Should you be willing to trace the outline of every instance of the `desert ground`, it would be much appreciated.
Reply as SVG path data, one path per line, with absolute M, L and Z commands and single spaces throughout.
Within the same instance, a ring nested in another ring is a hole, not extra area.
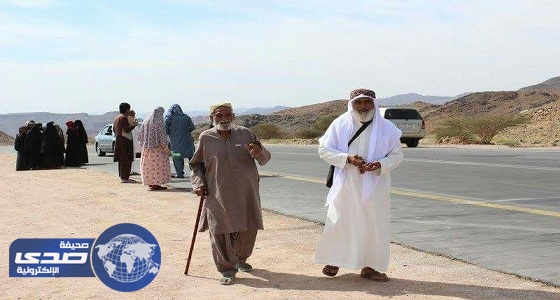
M 0 299 L 145 299 L 149 298 L 168 299 L 342 299 L 381 298 L 404 299 L 560 299 L 560 288 L 498 272 L 464 262 L 414 250 L 401 245 L 391 244 L 390 281 L 385 283 L 375 282 L 360 278 L 359 271 L 342 269 L 336 277 L 328 278 L 320 273 L 323 266 L 313 263 L 315 248 L 322 231 L 322 225 L 264 211 L 265 230 L 259 233 L 253 256 L 247 261 L 255 267 L 252 273 L 239 273 L 233 286 L 221 286 L 218 281 L 222 277 L 216 270 L 211 257 L 209 240 L 206 232 L 198 234 L 189 276 L 183 274 L 199 202 L 197 196 L 186 190 L 173 188 L 163 191 L 150 191 L 141 184 L 121 184 L 116 175 L 79 168 L 15 172 L 15 155 L 0 154 L 0 198 L 3 208 L 0 223 L 2 227 L 0 250 L 5 269 L 0 274 Z M 145 227 L 157 238 L 162 254 L 161 269 L 152 283 L 139 291 L 128 293 L 114 291 L 95 278 L 8 278 L 9 245 L 17 238 L 97 238 L 105 229 L 119 223 L 134 223 Z

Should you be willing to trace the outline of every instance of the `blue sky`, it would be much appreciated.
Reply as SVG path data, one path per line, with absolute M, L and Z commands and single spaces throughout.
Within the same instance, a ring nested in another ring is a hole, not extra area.
M 121 101 L 129 102 L 137 112 L 151 112 L 156 105 L 166 107 L 177 102 L 186 110 L 204 110 L 215 102 L 230 101 L 238 107 L 298 106 L 345 98 L 351 89 L 362 87 L 374 88 L 380 98 L 411 92 L 427 95 L 451 96 L 470 91 L 513 90 L 559 76 L 560 23 L 558 16 L 560 1 L 551 0 L 433 1 L 211 1 L 172 0 L 164 1 L 116 1 L 0 0 L 0 114 L 45 111 L 57 113 L 89 112 L 98 113 L 116 110 Z

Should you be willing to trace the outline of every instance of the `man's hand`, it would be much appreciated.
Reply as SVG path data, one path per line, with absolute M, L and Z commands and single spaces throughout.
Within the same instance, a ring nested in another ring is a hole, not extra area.
M 253 143 L 249 143 L 249 144 L 244 145 L 245 147 L 249 152 L 251 156 L 252 157 L 254 158 L 258 156 L 262 150 L 262 148 L 257 144 Z
M 197 187 L 193 189 L 193 191 L 196 195 L 201 196 L 199 197 L 206 196 L 208 194 L 207 190 L 205 186 L 199 186 L 201 187 Z
M 365 172 L 370 171 L 375 171 L 381 168 L 381 163 L 379 161 L 375 161 L 377 162 L 368 163 L 364 165 L 363 169 Z
M 356 155 L 349 155 L 347 159 L 347 162 L 353 165 L 359 169 L 361 174 L 365 173 L 365 171 L 363 169 L 366 163 L 362 156 Z
M 357 167 L 358 167 L 365 163 L 365 161 L 362 156 L 356 155 L 349 155 L 347 159 L 347 162 Z

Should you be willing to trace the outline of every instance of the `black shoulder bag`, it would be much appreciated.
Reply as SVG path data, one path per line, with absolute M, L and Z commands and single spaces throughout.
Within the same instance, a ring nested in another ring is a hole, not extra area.
M 350 140 L 348 143 L 348 146 L 359 136 L 372 121 L 371 119 L 370 121 L 363 123 L 363 124 L 354 135 Z M 334 172 L 335 166 L 331 165 L 329 169 L 329 171 L 327 177 L 326 185 L 328 188 L 332 187 L 333 182 Z

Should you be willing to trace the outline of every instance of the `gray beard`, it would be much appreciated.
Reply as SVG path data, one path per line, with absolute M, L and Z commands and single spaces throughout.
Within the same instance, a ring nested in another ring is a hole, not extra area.
M 373 109 L 367 112 L 359 112 L 353 109 L 352 108 L 351 113 L 354 119 L 358 120 L 360 122 L 366 122 L 372 120 L 375 114 L 375 109 Z
M 233 125 L 233 123 L 232 122 L 224 123 L 216 123 L 214 120 L 213 125 L 218 129 L 216 130 L 223 131 L 228 131 L 232 129 Z

